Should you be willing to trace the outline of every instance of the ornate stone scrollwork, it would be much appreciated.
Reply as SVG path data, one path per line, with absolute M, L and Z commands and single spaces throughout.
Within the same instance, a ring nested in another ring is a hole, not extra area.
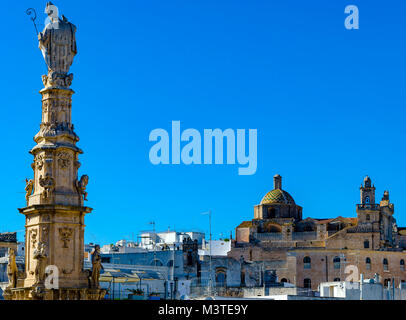
M 55 186 L 55 182 L 53 177 L 48 173 L 47 173 L 44 179 L 41 174 L 39 181 L 40 186 L 44 188 L 44 190 L 42 194 L 42 197 L 45 199 L 49 199 L 52 195 Z
M 60 73 L 58 72 L 50 71 L 48 75 L 43 75 L 42 78 L 43 83 L 45 87 L 51 86 L 64 87 L 70 87 L 72 83 L 73 79 L 73 74 Z
M 49 227 L 50 226 L 46 225 L 41 228 L 41 242 L 46 243 L 48 243 Z
M 71 158 L 71 155 L 69 153 L 62 151 L 57 154 L 59 167 L 62 169 L 67 169 L 70 165 L 72 156 Z
M 44 159 L 43 155 L 37 155 L 35 158 L 35 165 L 38 170 L 42 170 L 44 163 Z
M 30 235 L 31 244 L 34 249 L 36 247 L 38 231 L 37 229 L 31 229 L 29 233 Z
M 68 244 L 72 238 L 73 230 L 72 228 L 64 227 L 63 228 L 59 228 L 59 231 L 60 239 L 63 243 L 63 248 L 68 248 Z

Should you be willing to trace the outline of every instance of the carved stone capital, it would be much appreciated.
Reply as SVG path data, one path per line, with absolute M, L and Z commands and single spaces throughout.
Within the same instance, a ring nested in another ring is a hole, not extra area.
M 73 79 L 73 74 L 60 73 L 52 71 L 50 71 L 47 75 L 43 75 L 42 78 L 43 83 L 46 88 L 49 87 L 62 87 L 69 88 L 72 83 Z

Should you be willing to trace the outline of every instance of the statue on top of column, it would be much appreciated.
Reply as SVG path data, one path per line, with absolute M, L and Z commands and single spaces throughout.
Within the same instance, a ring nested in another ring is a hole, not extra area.
M 48 68 L 48 75 L 43 75 L 43 81 L 45 86 L 56 86 L 69 87 L 73 78 L 73 74 L 68 74 L 70 67 L 77 52 L 76 41 L 75 37 L 76 27 L 71 23 L 62 14 L 62 19 L 59 18 L 58 12 L 58 8 L 49 1 L 46 6 L 45 12 L 48 16 L 49 22 L 45 27 L 43 31 L 38 34 L 39 47 L 42 52 L 43 56 Z

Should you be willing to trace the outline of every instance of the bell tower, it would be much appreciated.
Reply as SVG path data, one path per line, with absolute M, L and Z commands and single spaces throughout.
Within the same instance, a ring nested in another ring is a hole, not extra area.
M 374 205 L 375 203 L 375 189 L 374 185 L 371 185 L 371 180 L 369 176 L 364 177 L 364 184 L 361 184 L 360 191 L 360 203 L 364 205 Z
M 375 188 L 371 181 L 370 176 L 365 176 L 363 183 L 360 187 L 360 204 L 357 204 L 356 210 L 359 224 L 366 224 L 372 230 L 371 228 L 375 228 L 377 227 L 372 225 L 380 221 L 379 208 L 379 204 L 375 204 Z

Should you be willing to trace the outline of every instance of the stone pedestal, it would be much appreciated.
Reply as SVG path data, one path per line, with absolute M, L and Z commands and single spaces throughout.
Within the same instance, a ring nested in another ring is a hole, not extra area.
M 7 300 L 100 300 L 104 298 L 106 294 L 106 290 L 100 289 L 96 289 L 86 288 L 82 289 L 68 288 L 50 289 L 46 289 L 42 287 L 34 287 L 17 288 L 11 289 L 6 289 L 3 293 L 4 298 Z

